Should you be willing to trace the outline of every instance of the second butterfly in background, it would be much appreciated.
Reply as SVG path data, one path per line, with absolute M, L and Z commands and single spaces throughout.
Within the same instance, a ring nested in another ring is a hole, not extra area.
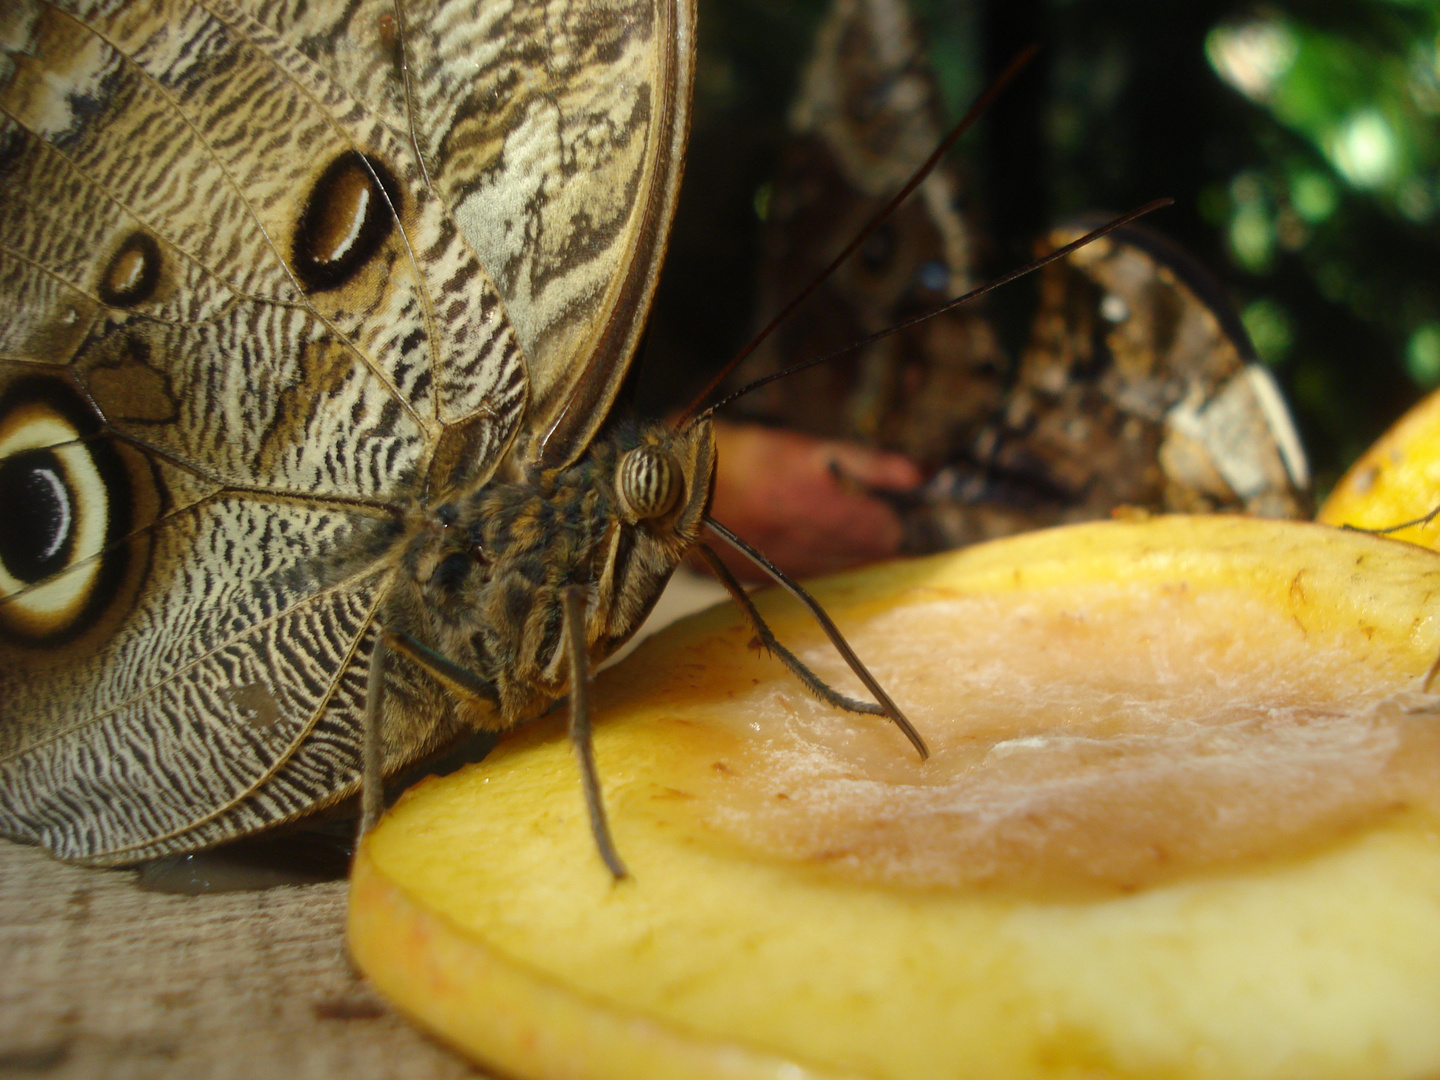
M 1262 365 L 1220 287 L 1195 260 L 1154 232 L 1132 225 L 1041 271 L 1038 304 L 1021 355 L 1010 357 L 982 305 L 968 305 L 741 398 L 735 409 L 746 418 L 903 453 L 918 463 L 928 480 L 903 494 L 858 485 L 892 504 L 902 521 L 905 551 L 932 551 L 1048 525 L 1104 517 L 1126 507 L 1146 511 L 1239 511 L 1274 517 L 1308 516 L 1310 480 L 1304 452 L 1280 390 Z M 792 138 L 771 198 L 759 310 L 765 318 L 806 285 L 921 163 L 942 133 L 938 92 L 903 0 L 836 0 L 823 23 L 791 115 Z M 737 386 L 888 328 L 978 284 L 976 208 L 966 205 L 958 176 L 944 163 L 735 375 Z M 1048 252 L 1101 223 L 1098 219 L 1059 226 L 1039 246 Z

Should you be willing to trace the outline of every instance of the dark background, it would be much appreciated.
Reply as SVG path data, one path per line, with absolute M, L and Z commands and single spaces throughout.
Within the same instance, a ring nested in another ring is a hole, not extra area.
M 1177 202 L 1149 219 L 1218 275 L 1289 397 L 1323 492 L 1358 453 L 1440 377 L 1440 86 L 1436 64 L 1440 11 L 1433 3 L 1396 0 L 1290 2 L 1256 7 L 1146 0 L 913 0 L 953 119 L 1013 55 L 1033 41 L 1042 47 L 1036 62 L 956 151 L 956 165 L 993 274 L 1024 261 L 1047 226 L 1080 212 L 1125 210 L 1163 194 Z M 789 103 L 824 0 L 702 0 L 695 119 L 680 210 L 641 373 L 642 403 L 653 411 L 678 402 L 745 342 L 754 322 L 753 279 L 761 225 L 757 197 L 772 178 Z M 1001 326 L 1022 337 L 1029 294 L 1017 287 L 1000 303 Z

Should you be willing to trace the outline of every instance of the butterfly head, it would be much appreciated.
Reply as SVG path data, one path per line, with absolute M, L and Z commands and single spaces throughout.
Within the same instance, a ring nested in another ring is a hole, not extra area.
M 594 567 L 597 603 L 593 606 L 591 640 L 599 643 L 598 654 L 605 655 L 631 636 L 649 612 L 675 569 L 700 538 L 713 491 L 715 463 L 713 428 L 707 417 L 676 428 L 651 423 L 638 427 L 623 425 L 592 447 L 592 461 L 613 493 L 612 514 L 604 542 L 596 549 Z
M 651 529 L 667 525 L 690 543 L 699 534 L 700 520 L 708 504 L 714 476 L 714 452 L 712 426 L 707 418 L 676 429 L 648 425 L 630 438 L 621 437 L 612 480 L 621 519 L 630 526 L 648 525 Z

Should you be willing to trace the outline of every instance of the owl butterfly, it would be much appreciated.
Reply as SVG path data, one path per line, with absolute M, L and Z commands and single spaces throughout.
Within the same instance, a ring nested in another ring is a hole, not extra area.
M 0 831 L 71 860 L 113 865 L 210 845 L 306 814 L 360 785 L 363 729 L 377 735 L 364 760 L 387 774 L 472 730 L 504 728 L 542 712 L 637 628 L 680 557 L 698 542 L 714 472 L 711 426 L 603 426 L 644 321 L 676 199 L 692 83 L 693 8 L 682 0 L 348 2 L 68 0 L 6 4 L 0 19 L 0 287 L 6 312 L 0 363 Z
M 1219 288 L 1193 259 L 1146 229 L 1127 226 L 1043 270 L 1030 341 L 1013 365 L 981 307 L 958 308 L 859 351 L 852 357 L 768 386 L 739 402 L 743 415 L 829 437 L 857 439 L 916 458 L 932 477 L 921 490 L 890 498 L 902 518 L 908 551 L 938 550 L 1029 528 L 1105 516 L 1123 505 L 1154 510 L 1241 510 L 1273 516 L 1302 516 L 1307 512 L 1309 479 L 1304 453 L 1283 400 Z M 936 86 L 903 0 L 836 0 L 823 23 L 791 117 L 792 135 L 772 199 L 759 309 L 768 310 L 810 278 L 856 222 L 866 220 L 891 187 L 923 158 L 940 124 Z M 870 236 L 859 258 L 828 280 L 809 306 L 758 349 L 736 374 L 742 384 L 890 325 L 972 285 L 976 244 L 957 175 L 943 166 L 924 181 L 923 194 Z M 1094 223 L 1056 229 L 1042 246 L 1047 250 L 1073 240 Z

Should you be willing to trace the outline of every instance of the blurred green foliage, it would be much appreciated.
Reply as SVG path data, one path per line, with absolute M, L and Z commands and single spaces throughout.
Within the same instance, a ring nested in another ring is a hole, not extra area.
M 913 0 L 952 116 L 1025 44 L 1040 43 L 1040 58 L 963 144 L 957 156 L 969 207 L 983 234 L 992 274 L 1023 260 L 1048 226 L 1080 212 L 1124 210 L 1162 194 L 1177 200 L 1149 222 L 1190 251 L 1225 283 L 1260 353 L 1286 388 L 1323 487 L 1423 391 L 1440 384 L 1440 6 L 1426 0 L 1284 0 L 1257 6 L 1139 0 Z M 788 105 L 824 0 L 710 0 L 702 2 L 696 118 L 681 211 L 652 338 L 651 374 L 658 363 L 672 388 L 695 384 L 678 374 L 684 364 L 718 365 L 747 338 L 759 224 Z M 999 310 L 1023 334 L 1024 300 Z

